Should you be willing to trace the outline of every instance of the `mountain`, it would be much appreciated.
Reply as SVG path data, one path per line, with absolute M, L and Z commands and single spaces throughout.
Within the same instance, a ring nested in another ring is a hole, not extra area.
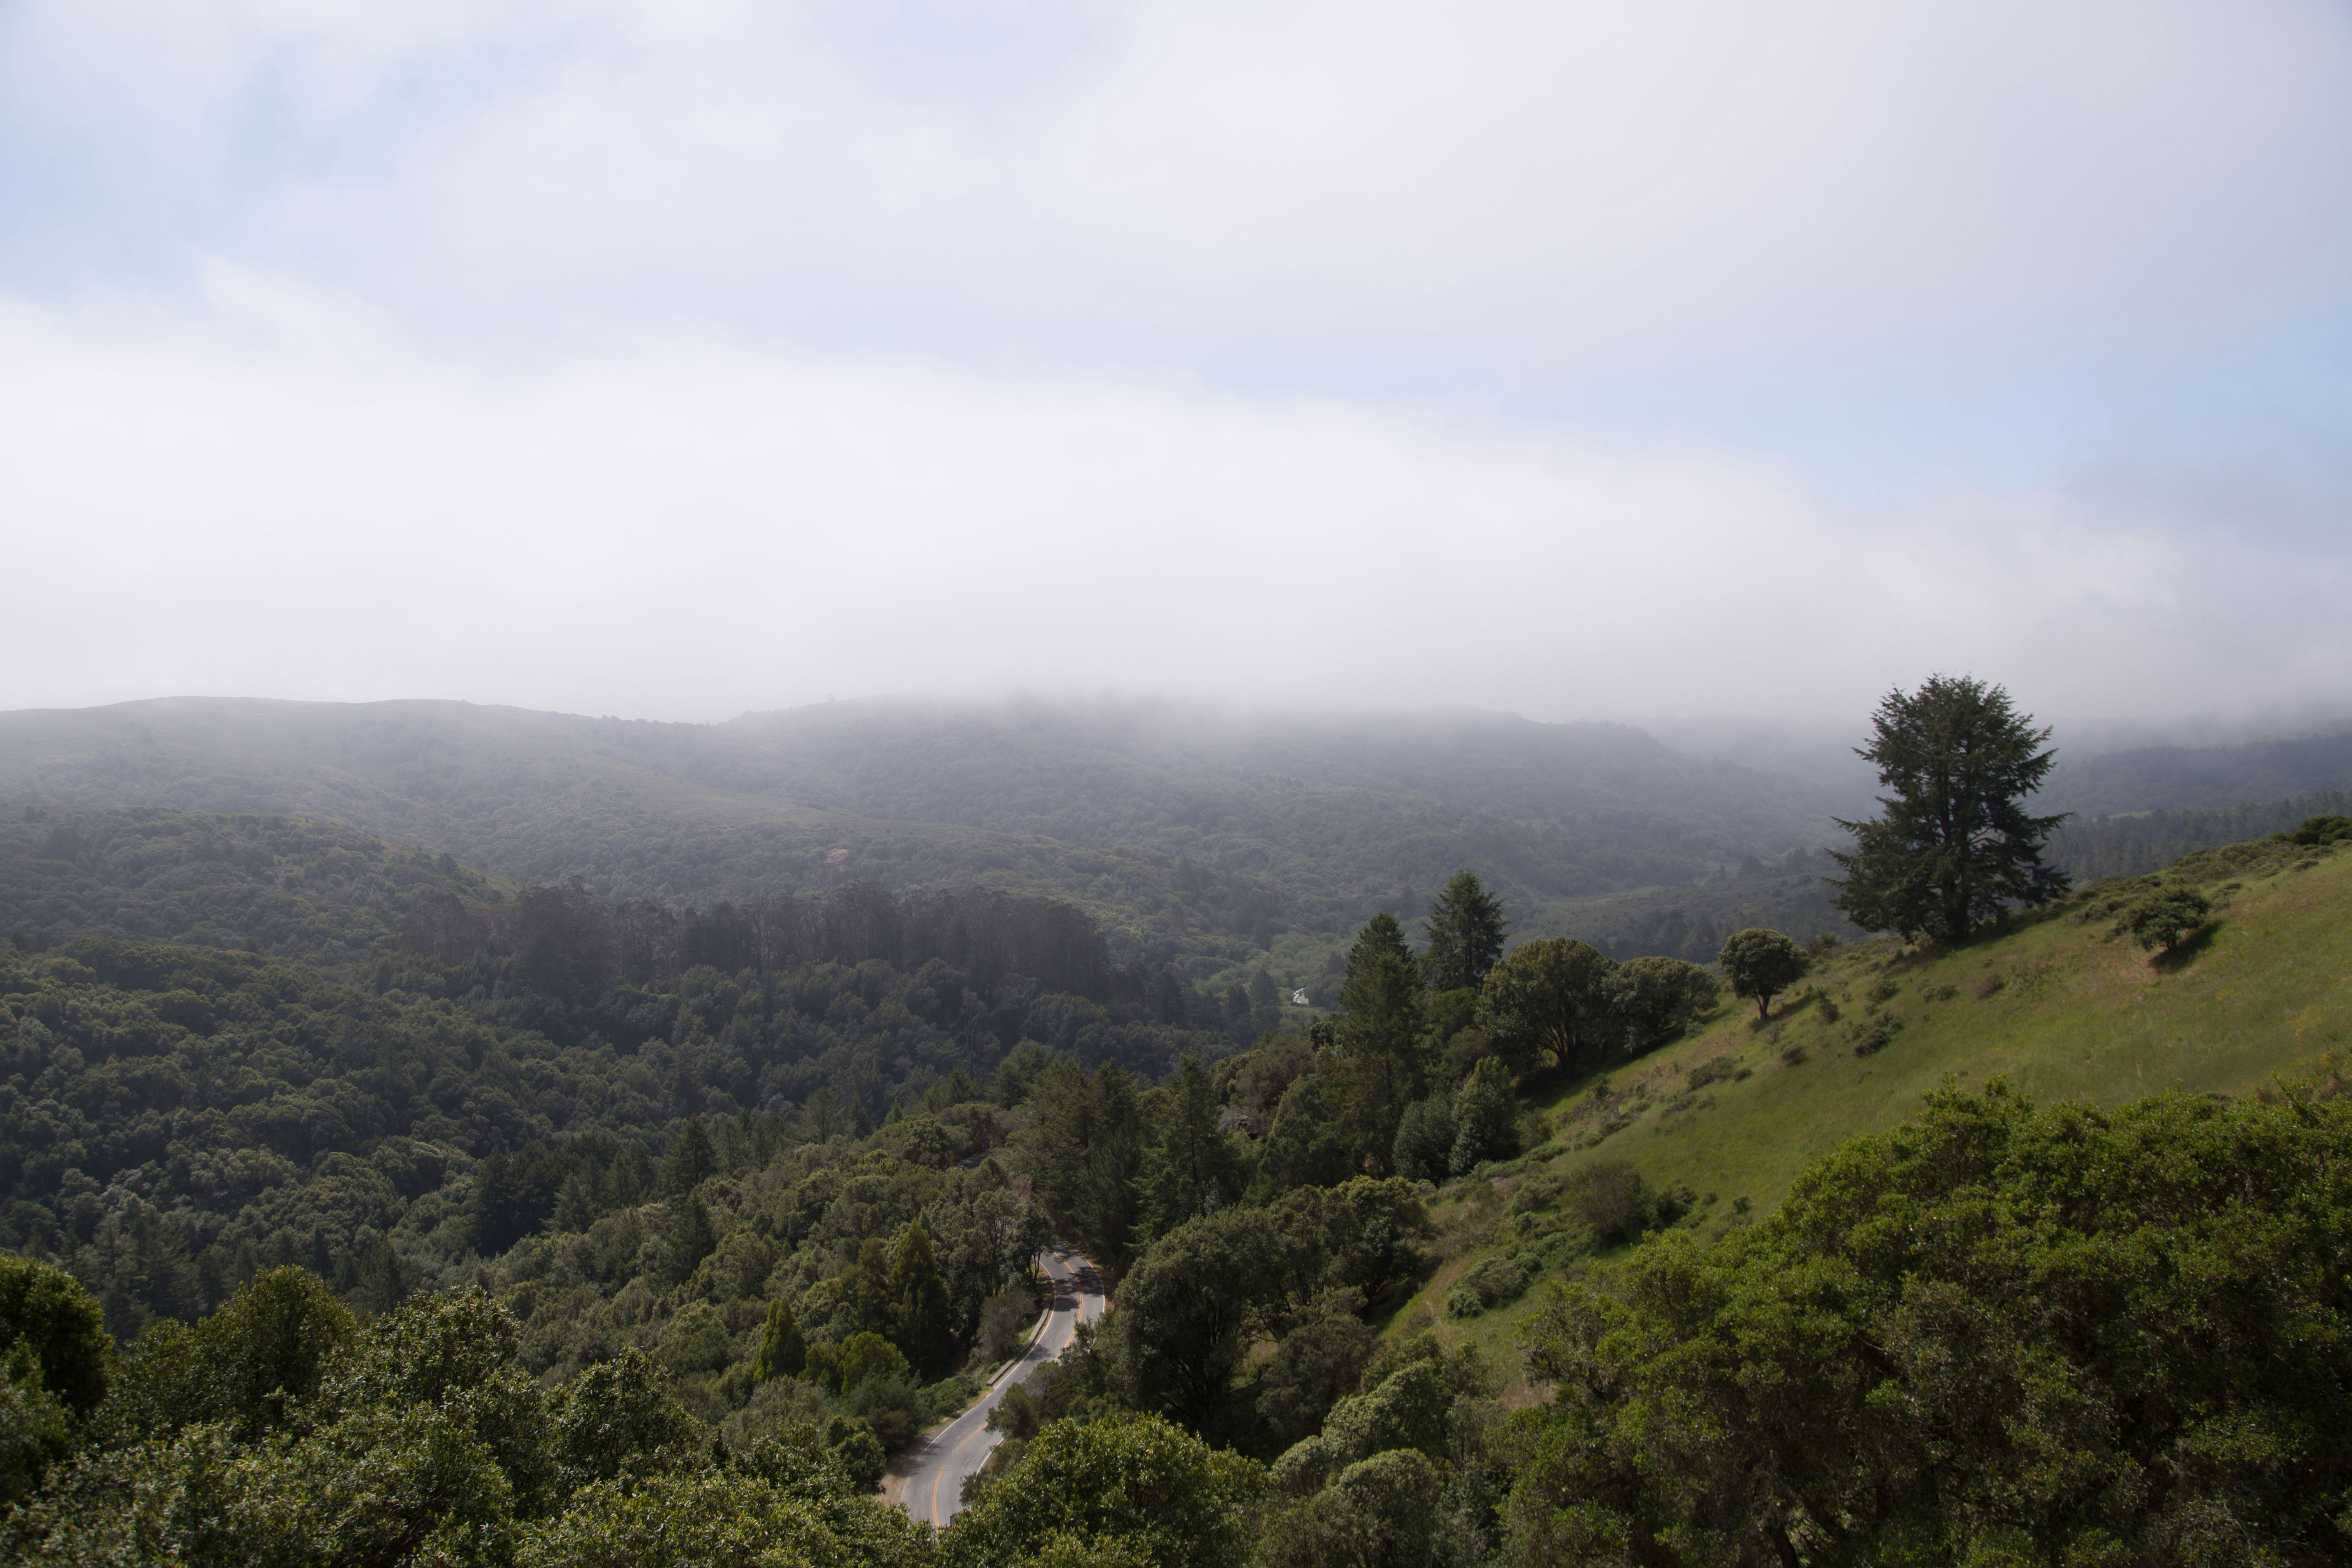
M 158 809 L 28 805 L 0 814 L 0 931 L 29 952 L 89 936 L 242 950 L 341 970 L 392 955 L 402 922 L 419 895 L 434 893 L 476 902 L 500 900 L 514 890 L 444 856 L 398 847 L 341 823 L 269 816 L 226 816 Z
M 331 819 L 527 884 L 579 879 L 597 895 L 701 904 L 873 879 L 893 888 L 975 884 L 1069 900 L 1098 919 L 1116 958 L 1182 962 L 1201 978 L 1263 962 L 1307 981 L 1355 924 L 1381 909 L 1413 916 L 1447 876 L 1466 865 L 1536 919 L 1561 920 L 1576 900 L 1692 880 L 1742 861 L 1828 840 L 1832 792 L 1728 763 L 1693 760 L 1623 725 L 1538 723 L 1501 714 L 1231 716 L 1165 704 L 948 706 L 889 701 L 831 704 L 708 725 L 647 723 L 426 701 L 349 705 L 175 698 L 93 710 L 0 713 L 0 800 Z
M 2036 802 L 2039 810 L 2071 812 L 2087 817 L 2124 813 L 2212 809 L 2352 789 L 2352 725 L 2215 746 L 2149 746 L 2113 752 L 2069 763 L 2063 757 Z

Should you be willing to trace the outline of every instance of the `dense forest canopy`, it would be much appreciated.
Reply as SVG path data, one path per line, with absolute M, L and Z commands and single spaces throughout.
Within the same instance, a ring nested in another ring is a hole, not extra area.
M 299 823 L 43 806 L 23 823 L 17 887 L 57 919 L 0 949 L 0 1529 L 26 1561 L 657 1562 L 1398 1563 L 1958 1562 L 1990 1538 L 2021 1560 L 2222 1561 L 2323 1562 L 2351 1480 L 2315 1436 L 2343 1424 L 2352 1304 L 2343 1275 L 2352 1131 L 2336 1079 L 2243 1105 L 2176 1095 L 2110 1114 L 1950 1089 L 1911 1124 L 1832 1154 L 1779 1214 L 1696 1245 L 1717 1194 L 1650 1184 L 1623 1159 L 1563 1161 L 1612 1126 L 1530 1115 L 1528 1094 L 1626 1065 L 1734 1008 L 1712 967 L 1544 933 L 1465 869 L 1412 923 L 1378 911 L 1351 934 L 1321 1012 L 1288 1013 L 1264 969 L 1220 988 L 1113 952 L 1087 915 L 1055 900 L 991 890 L 896 892 L 871 882 L 693 907 L 599 897 L 579 883 L 520 887 Z M 871 1493 L 885 1467 L 1019 1348 L 1041 1303 L 1033 1256 L 1055 1237 L 1085 1252 L 1116 1288 L 1116 1310 L 999 1408 L 1003 1440 L 946 1532 L 914 1527 Z M 1498 1201 L 1491 1252 L 1444 1295 L 1450 1321 L 1540 1302 L 1517 1341 L 1481 1351 L 1401 1313 L 1438 1259 L 1435 1202 Z M 1804 856 L 1735 867 L 1708 885 L 1727 918 L 1818 877 Z M 236 939 L 245 920 L 291 957 L 91 933 L 92 927 Z M 1720 952 L 1769 942 L 1801 979 L 1808 955 L 1775 931 L 1725 931 Z M 2315 863 L 2352 826 L 2305 823 L 2294 864 Z
M 898 896 L 856 883 L 824 897 L 696 913 L 600 902 L 576 889 L 530 889 L 502 901 L 471 905 L 445 885 L 425 889 L 404 919 L 394 951 L 349 980 L 248 953 L 85 938 L 52 952 L 0 949 L 0 1244 L 67 1258 L 99 1293 L 115 1327 L 211 1306 L 258 1266 L 302 1261 L 348 1284 L 371 1269 L 375 1289 L 462 1276 L 466 1258 L 506 1247 L 549 1218 L 575 1161 L 593 1157 L 599 1172 L 658 1157 L 681 1120 L 709 1117 L 764 1149 L 789 1125 L 821 1135 L 860 1132 L 943 1094 L 971 1101 L 1017 1047 L 1156 1078 L 1186 1050 L 1213 1060 L 1273 1027 L 1281 1015 L 1271 981 L 1209 993 L 1164 970 L 1109 966 L 1088 921 L 1067 907 L 990 894 Z M 485 1182 L 511 1168 L 519 1187 L 483 1211 Z
M 1728 931 L 1766 922 L 1800 935 L 1847 929 L 1805 863 L 1841 841 L 1830 819 L 1864 805 L 1852 789 L 1683 756 L 1622 725 L 1541 725 L 1490 713 L 1243 720 L 1154 704 L 946 706 L 886 702 L 829 704 L 713 726 L 637 723 L 424 701 L 350 706 L 174 700 L 80 711 L 0 714 L 0 793 L 40 810 L 82 810 L 85 836 L 120 846 L 132 811 L 343 823 L 491 873 L 504 888 L 579 880 L 599 897 L 704 909 L 873 879 L 895 889 L 981 886 L 1073 903 L 1095 918 L 1113 957 L 1225 983 L 1263 965 L 1288 986 L 1334 982 L 1349 933 L 1374 911 L 1417 921 L 1444 878 L 1466 866 L 1515 905 L 1523 933 L 1579 936 L 1622 958 L 1652 953 L 1698 960 Z M 2191 774 L 2200 805 L 2278 799 L 2352 786 L 2337 736 L 2196 751 L 2163 749 L 2061 763 L 2039 808 L 2082 813 L 2053 843 L 2053 862 L 2076 876 L 2126 874 L 2259 827 L 2172 811 Z M 198 924 L 109 925 L 102 896 L 41 899 L 0 909 L 0 925 L 45 924 L 60 903 L 66 930 L 212 942 Z M 83 876 L 152 884 L 160 867 L 112 852 Z M 2285 826 L 2325 805 L 2270 812 Z M 2169 812 L 2160 829 L 2126 813 Z M 0 845 L 0 855 L 32 854 L 40 844 Z

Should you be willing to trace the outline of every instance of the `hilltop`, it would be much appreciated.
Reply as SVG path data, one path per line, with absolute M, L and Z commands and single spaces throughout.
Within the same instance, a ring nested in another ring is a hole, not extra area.
M 1727 1000 L 1681 1040 L 1537 1099 L 1525 1118 L 1537 1146 L 1517 1160 L 1449 1184 L 1435 1207 L 1450 1255 L 1394 1323 L 1437 1322 L 1441 1331 L 1501 1348 L 1540 1291 L 1535 1281 L 1664 1222 L 1717 1237 L 1778 1205 L 1799 1172 L 1847 1139 L 1882 1131 L 1918 1112 L 1925 1095 L 1948 1080 L 1976 1088 L 2000 1079 L 2032 1100 L 2113 1107 L 2166 1089 L 2233 1096 L 2264 1093 L 2281 1076 L 2344 1068 L 2352 1016 L 2352 850 L 2260 840 L 2189 855 L 2158 876 L 2106 880 L 1955 951 L 1921 951 L 1885 937 L 1834 951 L 1761 1027 L 1752 1005 Z M 2198 887 L 2212 898 L 2217 916 L 2204 935 L 2171 960 L 2154 960 L 2114 927 L 2120 910 L 2145 890 L 2170 883 Z M 1454 1296 L 1466 1284 L 1496 1303 L 1481 1313 Z
M 1312 983 L 1331 947 L 1374 911 L 1413 914 L 1446 877 L 1467 864 L 1539 919 L 1564 920 L 1574 900 L 1696 879 L 1826 840 L 1838 798 L 1794 780 L 1684 756 L 1624 725 L 1539 723 L 1493 713 L 1239 719 L 1160 704 L 962 708 L 886 701 L 831 704 L 715 725 L 658 724 L 428 701 L 349 705 L 175 699 L 91 710 L 0 714 L 0 800 L 331 819 L 527 884 L 581 879 L 597 895 L 700 905 L 872 879 L 889 887 L 986 885 L 1076 902 L 1099 921 L 1118 957 L 1183 961 L 1201 978 L 1265 955 Z

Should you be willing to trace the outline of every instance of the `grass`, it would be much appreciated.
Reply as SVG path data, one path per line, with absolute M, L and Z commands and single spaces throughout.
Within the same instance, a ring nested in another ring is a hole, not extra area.
M 1433 1278 L 1391 1321 L 1395 1329 L 1433 1322 L 1447 1339 L 1475 1342 L 1510 1367 L 1516 1327 L 1544 1296 L 1539 1278 L 1517 1301 L 1462 1321 L 1443 1315 L 1453 1284 L 1511 1240 L 1510 1198 L 1521 1184 L 1605 1160 L 1632 1163 L 1652 1189 L 1687 1188 L 1696 1204 L 1679 1223 L 1711 1239 L 1778 1205 L 1801 1170 L 1841 1142 L 1903 1121 L 1943 1082 L 1979 1087 L 1999 1077 L 2037 1100 L 2116 1105 L 2165 1089 L 2242 1095 L 2352 1046 L 2352 846 L 2314 851 L 2263 841 L 2188 857 L 2165 875 L 2098 884 L 2009 930 L 1948 951 L 1912 949 L 1886 937 L 1836 952 L 1764 1022 L 1748 1004 L 1721 1006 L 1676 1043 L 1538 1099 L 1528 1115 L 1541 1140 L 1527 1155 L 1448 1184 L 1433 1206 L 1444 1259 Z M 2123 904 L 2161 880 L 2195 882 L 2215 900 L 2216 920 L 2179 953 L 2155 961 L 2112 928 Z M 1894 1019 L 1885 1046 L 1857 1056 L 1857 1031 Z M 1573 1258 L 1550 1274 L 1581 1268 Z

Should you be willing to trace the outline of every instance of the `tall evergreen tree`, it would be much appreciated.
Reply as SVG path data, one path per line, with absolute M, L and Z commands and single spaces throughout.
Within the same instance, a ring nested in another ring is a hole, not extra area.
M 1036 1110 L 1035 1132 L 1024 1164 L 1036 1195 L 1057 1225 L 1066 1227 L 1097 1260 L 1117 1267 L 1124 1264 L 1139 1215 L 1139 1181 L 1146 1150 L 1139 1100 L 1132 1077 L 1112 1061 L 1104 1061 L 1091 1079 L 1068 1060 L 1056 1060 L 1037 1074 L 1029 1096 Z
M 663 1166 L 661 1192 L 664 1198 L 673 1198 L 698 1188 L 702 1182 L 718 1173 L 719 1164 L 714 1146 L 698 1118 L 688 1118 L 673 1138 Z
M 807 1362 L 805 1342 L 789 1302 L 780 1299 L 769 1302 L 754 1367 L 754 1377 L 762 1383 L 779 1377 L 798 1376 Z
M 664 1284 L 674 1286 L 688 1279 L 702 1260 L 716 1249 L 716 1236 L 708 1212 L 699 1196 L 689 1193 L 675 1220 L 659 1258 L 658 1270 Z
M 1426 1091 L 1428 1070 L 1423 1038 L 1425 1003 L 1420 965 L 1406 944 L 1396 917 L 1382 911 L 1369 921 L 1351 947 L 1339 997 L 1344 1012 L 1328 1036 L 1349 1093 L 1350 1130 L 1360 1158 L 1383 1170 L 1391 1157 L 1397 1128 L 1404 1109 Z
M 948 1292 L 926 1228 L 919 1219 L 908 1222 L 898 1243 L 888 1276 L 893 1339 L 920 1375 L 929 1378 L 944 1374 L 952 1362 L 954 1351 Z
M 2042 861 L 2043 846 L 2064 816 L 2030 816 L 2023 804 L 2055 765 L 2049 728 L 2034 729 L 2031 716 L 2018 713 L 2005 689 L 1965 677 L 1933 676 L 1916 692 L 1891 691 L 1874 714 L 1874 739 L 1856 752 L 1873 763 L 1890 795 L 1881 797 L 1882 816 L 1867 822 L 1838 822 L 1856 837 L 1855 849 L 1834 856 L 1843 871 L 1836 905 L 1864 930 L 1936 934 L 1956 942 L 2011 903 L 2040 903 L 2065 892 L 2070 879 Z
M 1447 1163 L 1451 1174 L 1465 1174 L 1484 1161 L 1507 1157 L 1517 1152 L 1516 1121 L 1517 1110 L 1510 1071 L 1498 1057 L 1483 1058 L 1454 1099 L 1454 1136 Z
M 1465 868 L 1448 880 L 1424 923 L 1429 944 L 1422 961 L 1430 990 L 1454 990 L 1478 986 L 1503 953 L 1508 923 L 1500 900 L 1486 891 L 1476 875 Z
M 1220 1110 L 1210 1077 L 1196 1057 L 1189 1053 L 1181 1058 L 1168 1086 L 1160 1131 L 1144 1164 L 1145 1216 L 1150 1235 L 1159 1237 L 1186 1220 L 1221 1206 L 1239 1195 L 1239 1164 L 1227 1136 L 1218 1129 Z

